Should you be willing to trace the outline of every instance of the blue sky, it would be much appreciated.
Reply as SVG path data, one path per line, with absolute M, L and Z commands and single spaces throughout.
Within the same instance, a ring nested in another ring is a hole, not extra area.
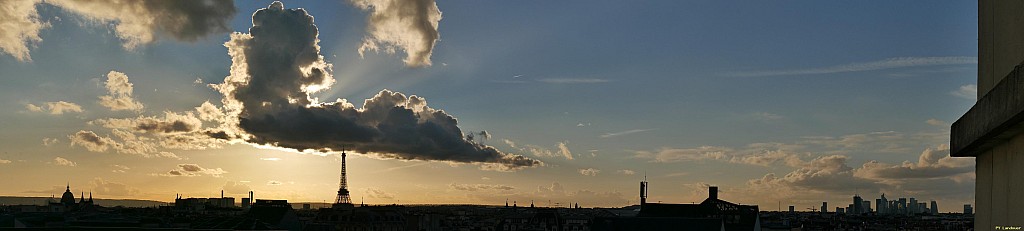
M 474 163 L 458 164 L 442 161 L 407 161 L 361 155 L 351 156 L 353 195 L 374 203 L 467 203 L 500 204 L 504 199 L 581 201 L 593 206 L 621 206 L 636 202 L 636 183 L 646 171 L 655 200 L 670 202 L 700 201 L 706 184 L 722 186 L 725 200 L 762 205 L 762 210 L 774 209 L 776 202 L 812 207 L 822 201 L 844 205 L 854 193 L 915 196 L 920 200 L 937 200 L 944 212 L 973 201 L 973 159 L 933 159 L 921 153 L 948 153 L 948 126 L 974 103 L 970 86 L 976 83 L 977 4 L 969 1 L 904 2 L 754 1 L 670 1 L 648 2 L 600 1 L 440 1 L 435 4 L 442 13 L 430 66 L 410 68 L 403 63 L 404 53 L 357 53 L 367 31 L 367 12 L 346 1 L 284 2 L 285 8 L 303 8 L 316 19 L 321 54 L 333 67 L 334 86 L 312 95 L 327 103 L 343 97 L 357 106 L 383 89 L 424 97 L 430 106 L 454 116 L 463 132 L 487 131 L 493 136 L 482 144 L 541 161 L 546 165 L 509 172 L 482 171 Z M 11 188 L 0 189 L 1 194 L 45 196 L 47 191 L 68 181 L 88 189 L 117 183 L 123 192 L 110 191 L 109 196 L 169 200 L 173 190 L 201 196 L 237 184 L 283 199 L 302 201 L 331 200 L 337 177 L 337 158 L 235 143 L 209 149 L 173 151 L 183 159 L 140 157 L 108 150 L 94 153 L 72 144 L 68 136 L 84 129 L 108 137 L 111 131 L 89 121 L 105 118 L 129 118 L 192 110 L 207 100 L 219 106 L 224 95 L 204 84 L 223 83 L 233 62 L 225 45 L 230 33 L 211 33 L 193 42 L 179 41 L 157 30 L 157 40 L 127 51 L 115 31 L 116 22 L 92 19 L 67 7 L 37 4 L 39 19 L 50 24 L 39 32 L 40 42 L 27 42 L 32 60 L 22 61 L 7 53 L 0 54 L 0 108 L 0 161 L 0 174 L 26 176 L 34 180 L 0 180 Z M 97 97 L 107 93 L 103 85 L 109 71 L 123 72 L 134 86 L 134 98 L 145 105 L 144 112 L 110 111 L 99 104 Z M 236 2 L 236 13 L 227 24 L 230 31 L 246 33 L 252 24 L 251 13 L 271 4 L 267 1 Z M 57 115 L 29 110 L 26 106 L 58 101 L 76 103 L 83 111 Z M 164 173 L 181 164 L 195 164 L 227 173 L 172 178 Z M 830 188 L 809 176 L 823 176 L 840 185 Z M 56 157 L 75 162 L 75 166 L 59 165 Z M 58 140 L 56 145 L 43 145 L 43 138 Z M 767 162 L 751 162 L 752 158 L 771 159 Z M 567 159 L 559 144 L 572 154 Z

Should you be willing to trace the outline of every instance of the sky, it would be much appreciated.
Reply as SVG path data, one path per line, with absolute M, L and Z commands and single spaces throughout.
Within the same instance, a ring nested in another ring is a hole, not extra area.
M 649 202 L 696 203 L 707 197 L 707 186 L 719 186 L 721 199 L 773 211 L 793 204 L 797 209 L 846 206 L 856 193 L 868 199 L 909 197 L 938 202 L 941 212 L 960 211 L 963 204 L 974 204 L 974 158 L 949 158 L 949 126 L 976 101 L 977 4 L 967 1 L 904 2 L 822 1 L 451 1 L 415 0 L 285 1 L 120 2 L 56 0 L 52 1 L 4 1 L 0 18 L 0 175 L 0 196 L 59 196 L 69 183 L 73 192 L 92 192 L 98 198 L 130 198 L 171 201 L 177 193 L 188 197 L 245 196 L 251 189 L 257 198 L 284 199 L 294 202 L 332 202 L 337 192 L 341 150 L 347 154 L 348 180 L 353 201 L 366 204 L 534 204 L 545 206 L 619 207 L 638 203 L 638 181 L 650 181 Z

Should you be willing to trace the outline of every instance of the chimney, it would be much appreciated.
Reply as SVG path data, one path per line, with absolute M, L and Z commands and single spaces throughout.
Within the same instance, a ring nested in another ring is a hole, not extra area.
M 709 189 L 709 199 L 718 199 L 718 187 L 716 186 L 710 186 Z
M 221 198 L 224 198 L 224 190 L 222 190 L 221 193 Z

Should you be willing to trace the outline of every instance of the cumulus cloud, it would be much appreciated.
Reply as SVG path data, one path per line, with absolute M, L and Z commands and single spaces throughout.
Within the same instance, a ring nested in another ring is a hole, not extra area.
M 342 98 L 330 103 L 320 103 L 309 95 L 328 88 L 335 82 L 331 74 L 331 64 L 326 63 L 319 51 L 317 27 L 313 23 L 313 17 L 301 9 L 285 9 L 282 3 L 274 2 L 268 8 L 259 10 L 252 16 L 253 24 L 248 33 L 234 33 L 226 44 L 233 62 L 230 74 L 223 83 L 215 86 L 224 96 L 224 112 L 229 115 L 228 124 L 237 124 L 238 131 L 224 131 L 221 137 L 242 140 L 253 144 L 273 146 L 303 151 L 335 151 L 345 149 L 387 158 L 410 160 L 433 160 L 466 163 L 491 163 L 480 167 L 510 170 L 539 166 L 542 162 L 517 155 L 503 153 L 493 148 L 467 140 L 454 117 L 441 110 L 430 108 L 422 97 L 384 90 L 364 102 L 360 109 Z M 390 11 L 378 7 L 375 2 L 357 3 L 378 11 Z
M 50 163 L 57 166 L 62 166 L 73 167 L 78 165 L 74 162 L 64 158 L 60 157 L 57 157 Z
M 75 112 L 80 113 L 84 111 L 80 105 L 73 103 L 62 101 L 55 102 L 46 102 L 39 106 L 32 104 L 26 104 L 26 109 L 32 112 L 43 112 L 48 113 L 52 115 L 60 115 L 66 112 Z
M 97 177 L 90 181 L 91 188 L 93 189 L 90 191 L 102 196 L 133 196 L 139 194 L 139 190 L 136 188 L 122 183 L 105 180 L 102 178 Z
M 234 16 L 236 10 L 232 0 L 207 0 L 186 2 L 165 0 L 149 1 L 100 1 L 78 0 L 48 0 L 47 3 L 55 5 L 75 14 L 97 22 L 114 24 L 114 29 L 117 35 L 123 42 L 123 47 L 130 50 L 142 45 L 156 41 L 157 35 L 166 35 L 181 41 L 195 41 L 209 34 L 228 32 L 230 19 Z
M 406 54 L 404 61 L 407 66 L 413 67 L 430 66 L 432 50 L 439 38 L 438 25 L 441 18 L 441 13 L 434 0 L 349 0 L 352 4 L 361 9 L 370 13 L 368 20 L 367 33 L 363 40 L 363 44 L 357 49 L 362 57 L 365 51 L 378 51 L 383 50 L 387 53 L 394 54 L 399 49 Z
M 588 176 L 597 176 L 601 171 L 601 170 L 593 168 L 585 168 L 583 169 L 578 169 L 578 172 L 583 175 Z
M 635 173 L 635 171 L 626 169 L 622 170 L 618 170 L 617 173 L 625 175 L 634 175 Z
M 115 71 L 111 71 L 106 75 L 107 79 L 105 83 L 105 87 L 108 91 L 108 95 L 100 96 L 100 104 L 114 111 L 126 110 L 140 112 L 144 107 L 144 105 L 132 98 L 133 90 L 133 84 L 129 82 L 127 75 L 123 73 Z
M 768 194 L 767 196 L 774 199 L 787 198 L 791 199 L 802 191 L 804 195 L 815 194 L 836 194 L 847 193 L 852 189 L 857 189 L 861 192 L 877 193 L 885 185 L 866 179 L 854 177 L 854 169 L 847 165 L 848 157 L 839 155 L 832 155 L 819 157 L 805 163 L 800 167 L 781 177 L 777 176 L 773 173 L 767 174 L 760 178 L 747 181 L 748 189 L 760 195 Z
M 559 142 L 558 145 L 558 154 L 559 154 L 565 157 L 566 159 L 571 160 L 573 159 L 573 155 L 566 145 L 567 141 L 565 142 Z
M 207 175 L 215 177 L 221 177 L 222 174 L 229 173 L 220 168 L 212 169 L 214 168 L 205 168 L 200 166 L 196 164 L 180 164 L 174 169 L 170 170 L 165 174 L 160 174 L 163 176 L 172 176 L 170 177 L 180 176 L 191 177 Z
M 190 112 L 183 113 L 165 112 L 163 118 L 152 116 L 140 116 L 136 118 L 119 118 L 97 119 L 89 123 L 112 129 L 119 129 L 126 130 L 138 133 L 165 134 L 176 134 L 192 132 L 199 130 L 202 126 L 202 121 Z
M 50 146 L 52 145 L 61 142 L 56 138 L 52 138 L 46 137 L 42 139 L 42 141 L 44 146 Z
M 72 145 L 77 145 L 85 148 L 90 151 L 95 152 L 102 152 L 106 151 L 111 143 L 115 142 L 108 137 L 102 137 L 98 135 L 91 131 L 80 130 L 76 133 L 69 136 Z
M 906 161 L 901 164 L 888 164 L 876 161 L 870 161 L 866 163 L 856 172 L 858 177 L 881 180 L 897 180 L 915 178 L 945 178 L 960 174 L 972 172 L 974 169 L 974 163 L 973 159 L 967 158 L 958 158 L 949 156 L 949 146 L 944 144 L 933 148 L 928 148 L 921 153 L 917 162 Z
M 12 162 L 13 161 L 2 159 L 0 159 L 0 164 L 8 164 Z
M 23 62 L 31 61 L 29 50 L 30 44 L 42 42 L 39 32 L 50 25 L 46 22 L 40 21 L 38 13 L 35 6 L 39 1 L 35 0 L 25 0 L 23 1 L 6 1 L 0 9 L 0 28 L 4 28 L 0 32 L 0 51 L 6 53 Z
M 448 187 L 455 190 L 466 191 L 471 191 L 492 190 L 512 190 L 516 187 L 506 185 L 496 184 L 461 184 L 451 183 Z
M 958 97 L 971 100 L 977 100 L 978 94 L 978 92 L 977 85 L 973 84 L 967 84 L 969 85 L 964 85 L 959 88 L 956 90 L 951 92 L 950 95 L 951 94 Z
M 138 46 L 156 41 L 157 35 L 167 35 L 180 41 L 193 41 L 210 34 L 229 31 L 228 23 L 235 13 L 234 3 L 230 0 L 207 0 L 186 2 L 167 0 L 145 1 L 100 1 L 78 0 L 47 0 L 45 3 L 59 7 L 72 14 L 79 15 L 86 19 L 103 24 L 112 24 L 117 35 L 123 42 L 123 47 L 130 50 Z M 0 34 L 0 51 L 11 55 L 20 61 L 32 61 L 29 52 L 30 45 L 43 41 L 39 34 L 41 30 L 47 28 L 50 24 L 40 20 L 35 6 L 42 1 L 29 0 L 25 1 L 6 1 L 0 11 Z
M 113 136 L 101 136 L 92 131 L 82 131 L 70 136 L 73 145 L 78 145 L 94 152 L 104 152 L 110 147 L 119 153 L 140 155 L 146 157 L 166 157 L 182 159 L 172 152 L 166 151 L 166 149 L 188 150 L 201 150 L 221 147 L 226 141 L 214 137 L 220 129 L 203 127 L 203 116 L 196 116 L 196 112 L 190 111 L 179 113 L 167 111 L 161 116 L 138 116 L 134 118 L 104 118 L 90 121 L 89 125 L 101 126 L 108 129 Z
M 69 136 L 72 146 L 81 146 L 92 152 L 104 152 L 111 148 L 119 153 L 139 155 L 145 157 L 165 157 L 169 158 L 182 159 L 173 153 L 164 151 L 160 151 L 156 143 L 150 138 L 138 136 L 130 132 L 118 129 L 113 129 L 112 133 L 123 141 L 119 142 L 108 136 L 98 136 L 95 132 L 82 130 Z

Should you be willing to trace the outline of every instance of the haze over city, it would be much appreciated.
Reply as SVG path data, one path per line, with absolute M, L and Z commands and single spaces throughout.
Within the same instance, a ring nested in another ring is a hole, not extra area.
M 949 157 L 950 125 L 973 105 L 977 97 L 978 5 L 970 1 L 897 2 L 747 1 L 576 2 L 470 1 L 243 1 L 183 7 L 170 3 L 63 1 L 10 1 L 0 13 L 0 116 L 0 174 L 0 195 L 45 197 L 64 193 L 65 187 L 107 198 L 172 201 L 177 194 L 198 197 L 225 195 L 243 198 L 252 190 L 260 197 L 301 202 L 332 202 L 337 192 L 341 151 L 346 149 L 348 185 L 354 204 L 525 204 L 617 207 L 638 204 L 637 181 L 650 181 L 648 202 L 701 203 L 712 184 L 731 202 L 760 206 L 760 210 L 817 208 L 823 202 L 845 207 L 855 193 L 871 201 L 884 193 L 890 198 L 910 197 L 938 203 L 940 212 L 957 212 L 974 202 L 975 160 Z

